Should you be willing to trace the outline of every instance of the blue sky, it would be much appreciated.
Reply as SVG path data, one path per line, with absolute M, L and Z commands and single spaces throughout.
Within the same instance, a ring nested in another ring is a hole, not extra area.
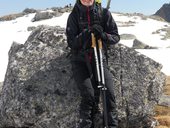
M 73 5 L 74 4 L 76 0 L 0 0 L 0 16 L 13 13 L 22 12 L 25 8 L 44 9 L 53 7 L 57 7 L 61 6 L 62 7 L 70 3 Z M 150 15 L 155 13 L 164 3 L 170 3 L 170 0 L 112 0 L 111 3 L 111 11 L 120 12 L 124 12 L 131 13 L 135 12 L 142 13 L 146 15 Z M 103 6 L 107 6 L 106 5 L 107 0 L 102 0 L 103 4 Z

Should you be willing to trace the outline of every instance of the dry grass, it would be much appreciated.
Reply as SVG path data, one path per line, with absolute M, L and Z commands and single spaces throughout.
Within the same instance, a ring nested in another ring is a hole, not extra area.
M 160 125 L 155 128 L 170 128 L 170 107 L 160 106 L 156 106 L 155 109 L 155 114 L 156 112 L 155 119 L 157 119 Z M 170 95 L 170 76 L 168 76 L 166 81 L 166 85 L 164 89 L 164 94 L 169 95 Z
M 161 126 L 157 126 L 156 128 L 168 128 L 170 127 L 159 125 Z
M 164 94 L 169 95 L 170 95 L 170 84 L 169 86 L 165 86 L 164 90 Z
M 168 76 L 166 82 L 166 86 L 164 88 L 164 94 L 169 95 L 170 95 L 170 76 Z
M 155 109 L 156 116 L 163 115 L 170 116 L 170 107 L 160 106 L 156 106 Z
M 165 83 L 170 85 L 170 76 L 168 76 L 166 81 L 167 82 Z
M 154 118 L 158 120 L 158 122 L 162 125 L 160 126 L 165 126 L 169 128 L 170 128 L 170 116 L 159 116 Z

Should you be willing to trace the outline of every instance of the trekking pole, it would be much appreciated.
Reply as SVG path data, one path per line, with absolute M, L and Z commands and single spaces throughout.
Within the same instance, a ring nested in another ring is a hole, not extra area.
M 107 5 L 106 9 L 107 8 L 108 10 L 110 7 L 111 0 L 108 0 Z
M 96 44 L 96 40 L 93 33 L 92 34 L 92 46 L 94 50 L 94 53 L 96 65 L 97 74 L 98 84 L 98 88 L 101 90 L 102 94 L 103 109 L 104 121 L 104 128 L 108 128 L 107 110 L 106 97 L 106 92 L 107 88 L 105 86 L 104 70 L 103 63 L 102 48 L 102 42 L 100 38 L 97 43 L 99 44 L 97 45 Z M 96 47 L 98 46 L 98 48 Z M 99 58 L 98 56 L 99 54 Z

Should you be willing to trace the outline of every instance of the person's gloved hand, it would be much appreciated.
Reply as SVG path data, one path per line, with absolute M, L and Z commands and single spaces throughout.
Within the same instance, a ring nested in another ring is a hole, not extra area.
M 97 39 L 101 38 L 102 40 L 106 40 L 107 39 L 107 35 L 106 34 L 103 30 L 103 27 L 101 25 L 95 24 L 91 27 L 91 32 L 94 33 L 94 34 Z

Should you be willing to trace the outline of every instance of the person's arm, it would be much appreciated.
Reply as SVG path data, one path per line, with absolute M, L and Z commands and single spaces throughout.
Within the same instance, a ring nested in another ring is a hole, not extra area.
M 105 11 L 104 14 L 104 32 L 106 33 L 107 39 L 106 43 L 110 44 L 114 44 L 118 43 L 120 39 L 120 35 L 119 35 L 117 26 L 110 12 L 110 10 L 109 12 L 106 8 L 104 11 Z
M 67 23 L 66 31 L 68 46 L 72 49 L 77 50 L 81 49 L 85 41 L 86 37 L 89 37 L 89 33 L 90 33 L 88 29 L 86 29 L 80 33 L 79 32 L 77 17 L 75 14 L 71 13 L 68 18 Z

